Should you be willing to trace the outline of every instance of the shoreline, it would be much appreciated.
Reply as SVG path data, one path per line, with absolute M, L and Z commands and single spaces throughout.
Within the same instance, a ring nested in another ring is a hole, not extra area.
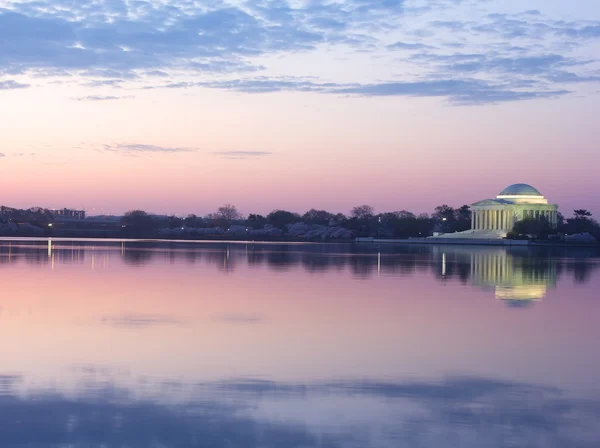
M 599 248 L 600 244 L 582 243 L 558 241 L 515 240 L 505 239 L 478 239 L 426 238 L 400 239 L 385 239 L 363 238 L 356 238 L 356 244 L 388 244 L 411 245 L 450 245 L 473 246 L 496 246 L 519 247 L 580 247 Z
M 509 240 L 488 240 L 428 238 L 398 239 L 381 239 L 362 237 L 349 240 L 324 240 L 320 241 L 288 238 L 274 239 L 258 239 L 254 240 L 225 238 L 183 239 L 168 238 L 94 237 L 72 237 L 47 235 L 45 236 L 0 236 L 0 242 L 66 242 L 103 243 L 191 243 L 195 244 L 210 243 L 245 244 L 261 244 L 274 245 L 278 244 L 297 245 L 355 244 L 362 245 L 399 245 L 423 245 L 434 246 L 438 245 L 475 246 L 533 247 L 561 247 L 584 248 L 599 248 L 600 244 L 555 242 L 549 241 Z

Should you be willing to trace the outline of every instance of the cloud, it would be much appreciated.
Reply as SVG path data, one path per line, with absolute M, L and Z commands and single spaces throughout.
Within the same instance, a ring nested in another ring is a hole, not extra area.
M 437 97 L 448 98 L 452 104 L 473 105 L 495 103 L 542 98 L 553 98 L 568 94 L 569 90 L 559 89 L 553 90 L 540 88 L 536 82 L 529 86 L 530 90 L 514 88 L 509 85 L 489 82 L 472 78 L 456 79 L 427 80 L 411 82 L 385 82 L 373 84 L 339 84 L 331 83 L 321 84 L 303 80 L 294 81 L 292 80 L 264 79 L 241 81 L 227 81 L 204 84 L 210 87 L 248 93 L 257 93 L 287 91 L 298 92 L 314 92 L 343 95 L 370 97 L 392 97 L 396 96 L 413 97 Z
M 117 316 L 106 316 L 101 318 L 101 322 L 104 324 L 117 327 L 124 327 L 141 328 L 153 326 L 176 325 L 181 325 L 182 322 L 171 316 L 164 315 L 130 314 L 124 314 Z
M 43 0 L 32 2 L 0 1 L 0 76 L 66 77 L 90 88 L 170 88 L 217 88 L 249 93 L 287 92 L 342 93 L 370 96 L 397 95 L 446 97 L 454 104 L 482 104 L 557 96 L 569 93 L 564 84 L 600 82 L 591 67 L 596 58 L 585 59 L 581 47 L 600 38 L 600 22 L 592 20 L 553 20 L 537 9 L 515 14 L 491 13 L 483 0 L 426 1 L 390 0 L 379 2 L 367 0 L 341 0 L 328 2 L 275 0 L 191 2 L 100 0 L 92 2 L 74 2 L 70 0 Z M 355 54 L 367 54 L 371 58 L 390 58 L 388 66 L 413 75 L 381 76 L 374 71 L 371 79 L 361 79 L 360 85 L 347 80 L 302 80 L 308 73 L 290 63 L 290 71 L 297 79 L 274 75 L 266 61 L 273 56 L 293 56 L 299 52 L 316 53 L 323 51 L 341 51 L 351 64 Z M 13 81 L 0 81 L 0 90 L 29 87 Z M 455 92 L 460 83 L 473 84 L 475 93 Z M 457 83 L 448 92 L 439 83 Z M 384 36 L 393 36 L 395 43 L 383 42 Z M 529 82 L 526 91 L 515 89 Z
M 163 73 L 165 68 L 205 73 L 216 73 L 261 69 L 245 60 L 250 56 L 288 51 L 309 50 L 324 42 L 344 42 L 351 36 L 358 45 L 361 37 L 344 32 L 345 28 L 367 23 L 376 28 L 379 21 L 391 21 L 391 15 L 399 15 L 402 11 L 402 1 L 387 1 L 377 5 L 367 5 L 357 0 L 338 4 L 320 5 L 315 3 L 293 8 L 285 2 L 250 2 L 243 7 L 217 2 L 207 2 L 197 5 L 187 2 L 154 3 L 101 0 L 89 5 L 68 0 L 43 0 L 38 2 L 8 3 L 0 12 L 0 41 L 4 42 L 0 68 L 22 71 L 54 69 L 89 76 L 96 70 L 100 76 L 123 77 L 136 77 L 139 70 L 152 75 Z
M 262 151 L 219 151 L 217 152 L 213 152 L 214 155 L 224 158 L 233 159 L 248 159 L 252 158 L 253 159 L 260 158 L 266 156 L 272 155 L 272 152 Z
M 0 90 L 24 89 L 30 87 L 29 85 L 20 83 L 10 80 L 6 81 L 0 81 Z
M 434 47 L 420 43 L 395 42 L 397 43 L 395 43 L 387 46 L 388 49 L 397 50 L 416 50 L 433 49 Z
M 3 158 L 7 156 L 3 153 L 0 153 L 0 158 Z
M 179 153 L 192 152 L 196 150 L 191 148 L 177 147 L 166 147 L 154 145 L 140 144 L 117 144 L 115 145 L 104 145 L 104 150 L 113 152 L 134 153 Z
M 240 325 L 255 324 L 259 323 L 264 322 L 264 318 L 260 316 L 251 314 L 233 313 L 227 313 L 214 316 L 215 321 L 233 324 Z
M 77 101 L 110 101 L 115 100 L 130 99 L 134 97 L 132 96 L 98 96 L 93 95 L 89 96 L 73 98 Z

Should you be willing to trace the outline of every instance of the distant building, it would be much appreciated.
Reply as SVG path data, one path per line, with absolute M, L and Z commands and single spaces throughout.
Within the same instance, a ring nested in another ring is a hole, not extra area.
M 83 210 L 78 210 L 63 208 L 65 209 L 49 210 L 55 219 L 65 218 L 68 219 L 80 219 L 82 220 L 86 218 L 86 212 Z

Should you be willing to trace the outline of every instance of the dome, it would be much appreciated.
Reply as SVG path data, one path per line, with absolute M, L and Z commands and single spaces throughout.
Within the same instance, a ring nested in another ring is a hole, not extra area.
M 518 183 L 520 184 L 515 184 L 511 185 L 503 190 L 498 196 L 536 196 L 543 197 L 543 195 L 535 188 L 530 185 L 526 184 Z

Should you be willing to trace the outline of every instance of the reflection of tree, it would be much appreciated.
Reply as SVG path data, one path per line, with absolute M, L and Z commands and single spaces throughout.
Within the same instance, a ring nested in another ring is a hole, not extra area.
M 486 283 L 492 286 L 513 282 L 516 274 L 523 284 L 543 283 L 551 277 L 553 285 L 561 275 L 568 272 L 577 283 L 587 282 L 599 265 L 594 260 L 600 255 L 597 250 L 588 248 L 532 248 L 510 249 L 499 247 L 414 245 L 316 244 L 271 244 L 259 243 L 237 244 L 220 242 L 190 243 L 156 242 L 151 241 L 115 243 L 99 241 L 92 243 L 52 242 L 54 263 L 88 262 L 92 254 L 98 255 L 100 251 L 118 253 L 124 263 L 134 266 L 143 266 L 153 263 L 188 264 L 205 263 L 227 272 L 234 272 L 238 265 L 265 266 L 272 270 L 283 271 L 300 268 L 310 273 L 322 273 L 345 270 L 360 278 L 368 278 L 377 274 L 394 275 L 411 275 L 418 271 L 431 273 L 440 280 L 450 281 Z M 45 264 L 49 262 L 47 242 L 8 242 L 0 242 L 0 265 L 24 260 L 27 264 Z M 490 266 L 499 278 L 473 279 L 474 274 L 479 275 L 483 272 L 489 276 Z
M 576 259 L 571 263 L 567 265 L 567 271 L 573 274 L 575 282 L 582 284 L 588 282 L 590 278 L 591 274 L 598 266 L 585 261 L 586 260 Z
M 350 258 L 350 265 L 353 275 L 359 278 L 367 278 L 374 274 L 377 270 L 377 260 L 375 257 L 363 256 L 355 256 Z
M 133 266 L 143 266 L 148 264 L 154 257 L 155 253 L 152 249 L 142 248 L 131 248 L 129 247 L 123 251 L 122 254 L 123 261 L 127 264 Z
M 270 268 L 274 270 L 281 271 L 287 270 L 291 268 L 295 264 L 298 262 L 298 255 L 293 253 L 293 247 L 287 246 L 279 246 L 273 249 L 276 250 L 270 250 L 267 255 L 267 263 Z

